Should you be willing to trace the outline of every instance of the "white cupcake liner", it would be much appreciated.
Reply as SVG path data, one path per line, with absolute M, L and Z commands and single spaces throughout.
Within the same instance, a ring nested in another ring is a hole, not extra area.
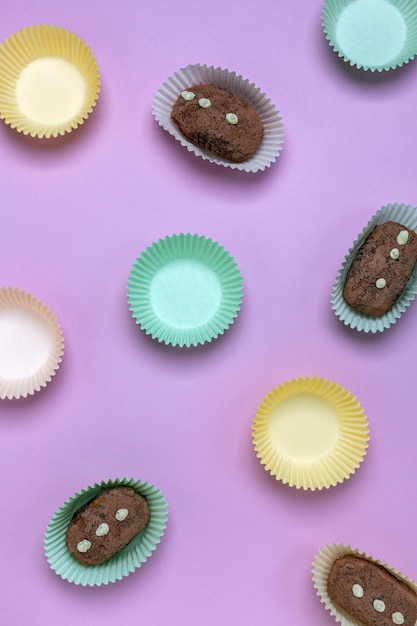
M 0 287 L 0 399 L 26 397 L 46 386 L 58 370 L 64 347 L 62 334 L 57 319 L 49 308 L 30 294 L 24 291 L 10 287 Z
M 230 168 L 253 173 L 271 166 L 275 162 L 283 147 L 284 127 L 279 113 L 269 99 L 255 85 L 234 72 L 217 67 L 196 64 L 190 65 L 175 72 L 165 81 L 155 95 L 152 106 L 152 112 L 157 122 L 178 141 L 191 152 L 205 160 Z M 261 119 L 264 131 L 264 136 L 258 149 L 253 157 L 241 163 L 232 163 L 194 145 L 185 138 L 171 118 L 172 109 L 180 93 L 187 88 L 196 83 L 210 83 L 242 97 L 250 103 L 257 112 Z
M 352 554 L 362 557 L 383 567 L 401 581 L 405 583 L 417 594 L 417 584 L 397 570 L 383 562 L 353 548 L 349 545 L 337 544 L 326 544 L 315 556 L 312 570 L 314 587 L 321 601 L 336 621 L 342 624 L 342 626 L 363 626 L 362 622 L 354 618 L 330 599 L 327 588 L 327 583 L 330 570 L 335 560 L 348 554 Z
M 398 222 L 417 233 L 417 208 L 409 205 L 395 203 L 385 205 L 378 210 L 368 223 L 349 250 L 335 280 L 331 296 L 331 305 L 336 315 L 346 326 L 359 331 L 376 333 L 386 330 L 398 320 L 414 299 L 417 292 L 417 263 L 412 274 L 399 299 L 387 313 L 379 317 L 371 317 L 357 311 L 347 303 L 343 297 L 343 289 L 348 271 L 357 252 L 375 226 L 390 221 Z

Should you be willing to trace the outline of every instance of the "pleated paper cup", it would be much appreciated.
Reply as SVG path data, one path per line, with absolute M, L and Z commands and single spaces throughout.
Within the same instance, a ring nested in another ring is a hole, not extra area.
M 68 133 L 75 129 L 87 119 L 95 106 L 100 90 L 100 79 L 97 63 L 89 47 L 75 34 L 63 28 L 49 25 L 34 25 L 18 31 L 5 40 L 0 46 L 0 118 L 17 131 L 37 138 L 49 138 Z
M 160 342 L 174 346 L 187 347 L 200 345 L 217 338 L 229 328 L 238 314 L 242 300 L 242 278 L 236 262 L 224 248 L 209 238 L 190 233 L 170 236 L 155 242 L 142 253 L 133 265 L 128 282 L 128 303 L 137 324 L 149 335 Z
M 140 480 L 116 478 L 98 483 L 81 490 L 66 501 L 54 514 L 46 530 L 44 543 L 46 558 L 52 570 L 63 579 L 71 583 L 84 586 L 99 586 L 115 582 L 127 576 L 142 566 L 156 549 L 165 531 L 168 515 L 167 503 L 163 494 L 154 486 Z M 116 487 L 121 485 L 130 487 L 146 498 L 150 511 L 150 519 L 144 530 L 139 533 L 118 553 L 100 565 L 85 565 L 78 562 L 68 550 L 66 543 L 66 534 L 68 526 L 75 512 L 105 489 Z
M 417 3 L 413 0 L 325 0 L 322 16 L 323 29 L 329 44 L 338 55 L 351 65 L 360 69 L 381 72 L 400 67 L 413 59 L 417 53 Z
M 365 456 L 369 438 L 368 422 L 360 404 L 350 392 L 336 383 L 318 377 L 310 378 L 295 378 L 271 390 L 259 405 L 252 428 L 255 452 L 267 471 L 279 481 L 297 489 L 312 490 L 328 488 L 342 482 L 351 476 L 359 466 Z
M 349 250 L 334 282 L 331 297 L 331 306 L 337 316 L 346 326 L 359 331 L 375 333 L 385 331 L 398 320 L 414 300 L 417 292 L 417 264 L 400 297 L 386 314 L 378 317 L 372 317 L 357 311 L 347 303 L 343 297 L 343 290 L 347 274 L 356 254 L 374 227 L 389 221 L 394 221 L 412 230 L 417 232 L 417 208 L 410 205 L 394 203 L 385 205 L 377 211 L 359 235 Z
M 363 623 L 350 615 L 336 603 L 331 600 L 328 593 L 328 577 L 333 564 L 337 559 L 350 554 L 362 557 L 385 568 L 389 572 L 402 582 L 406 584 L 417 594 L 417 584 L 397 570 L 383 562 L 374 558 L 359 550 L 348 545 L 338 544 L 326 544 L 315 556 L 312 570 L 314 587 L 321 601 L 336 621 L 342 624 L 342 626 L 363 626 Z
M 284 126 L 279 113 L 271 102 L 261 90 L 248 80 L 232 71 L 218 67 L 196 64 L 182 68 L 171 75 L 161 86 L 154 97 L 152 108 L 152 112 L 158 124 L 170 134 L 189 151 L 204 159 L 222 166 L 253 173 L 270 167 L 276 160 L 282 150 L 284 139 Z M 221 158 L 194 145 L 185 138 L 171 118 L 172 109 L 182 91 L 197 83 L 209 83 L 221 88 L 229 90 L 233 94 L 240 96 L 250 103 L 260 117 L 263 126 L 264 134 L 261 144 L 253 157 L 241 163 L 234 163 Z
M 10 287 L 0 287 L 0 399 L 16 399 L 30 395 L 46 386 L 59 368 L 64 348 L 63 336 L 58 322 L 54 314 L 47 306 L 25 291 Z

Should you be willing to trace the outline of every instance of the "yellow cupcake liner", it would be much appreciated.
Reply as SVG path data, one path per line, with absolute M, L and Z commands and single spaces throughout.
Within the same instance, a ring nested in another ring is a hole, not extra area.
M 351 554 L 362 557 L 385 568 L 399 580 L 405 583 L 417 594 L 417 584 L 411 579 L 405 576 L 400 572 L 389 565 L 348 545 L 331 543 L 324 546 L 318 551 L 314 558 L 312 571 L 314 587 L 318 596 L 325 607 L 336 620 L 344 626 L 363 626 L 363 623 L 353 617 L 330 599 L 327 588 L 328 577 L 333 564 L 335 560 L 349 554 Z
M 63 28 L 49 25 L 34 25 L 18 31 L 5 40 L 0 46 L 0 118 L 17 131 L 33 137 L 49 138 L 71 132 L 87 119 L 95 106 L 100 90 L 100 79 L 97 63 L 89 47 L 75 34 Z
M 252 428 L 255 452 L 267 471 L 278 480 L 298 489 L 311 490 L 321 489 L 336 485 L 351 476 L 362 462 L 368 446 L 369 432 L 367 419 L 359 402 L 346 389 L 331 381 L 316 377 L 312 378 L 306 377 L 291 380 L 273 389 L 262 401 L 258 408 Z
M 59 367 L 64 348 L 63 337 L 57 319 L 49 308 L 30 294 L 19 289 L 0 287 L 0 399 L 16 399 L 30 395 L 44 387 L 52 379 Z

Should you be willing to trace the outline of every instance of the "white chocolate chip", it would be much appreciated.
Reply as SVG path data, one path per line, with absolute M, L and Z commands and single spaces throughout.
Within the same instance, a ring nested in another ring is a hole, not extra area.
M 397 248 L 393 248 L 390 252 L 390 257 L 395 260 L 399 258 L 399 250 Z
M 375 599 L 373 602 L 373 606 L 376 611 L 380 613 L 384 612 L 385 610 L 385 603 L 381 600 L 379 599 Z
M 384 278 L 380 278 L 375 282 L 375 286 L 379 289 L 381 289 L 385 287 L 386 285 L 386 280 Z
M 234 125 L 238 123 L 238 117 L 236 114 L 232 113 L 227 113 L 226 115 L 226 119 L 228 123 Z
M 100 536 L 98 537 L 104 536 L 108 534 L 110 529 L 108 524 L 104 522 L 98 526 L 98 527 L 95 532 L 96 536 Z
M 128 516 L 128 509 L 124 508 L 121 508 L 116 512 L 115 517 L 118 521 L 124 521 Z
M 354 584 L 352 587 L 352 591 L 353 595 L 357 598 L 362 598 L 364 595 L 364 591 L 363 587 L 359 584 Z
M 209 99 L 205 98 L 201 98 L 198 103 L 201 108 L 208 108 L 211 106 L 211 102 Z
M 401 230 L 397 237 L 397 242 L 399 245 L 403 245 L 407 243 L 409 236 L 409 234 L 407 230 Z
M 196 94 L 190 91 L 184 90 L 181 94 L 182 98 L 187 101 L 190 101 L 194 99 Z
M 92 544 L 91 543 L 89 540 L 85 539 L 84 539 L 78 543 L 77 546 L 77 551 L 81 553 L 85 553 L 90 549 Z
M 405 620 L 403 614 L 400 612 L 394 612 L 392 615 L 392 619 L 393 623 L 399 626 L 403 624 Z

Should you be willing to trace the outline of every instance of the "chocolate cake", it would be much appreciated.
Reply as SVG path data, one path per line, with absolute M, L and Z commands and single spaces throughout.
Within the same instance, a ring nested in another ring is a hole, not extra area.
M 257 112 L 245 99 L 226 90 L 211 84 L 195 84 L 183 91 L 179 96 L 172 110 L 171 117 L 186 139 L 192 143 L 226 160 L 237 163 L 245 161 L 253 156 L 262 141 L 263 135 L 263 128 L 261 120 Z
M 417 234 L 399 223 L 390 221 L 375 226 L 362 245 L 355 256 L 346 276 L 343 292 L 343 297 L 348 304 L 358 311 L 372 317 L 379 317 L 388 312 L 399 297 L 411 276 L 417 260 Z
M 327 588 L 330 599 L 352 617 L 362 622 L 366 626 L 416 626 L 417 618 L 417 594 L 405 582 L 400 580 L 386 568 L 363 557 L 352 554 L 348 554 L 335 560 L 328 575 Z
M 97 565 L 107 560 L 119 552 L 124 547 L 140 532 L 145 528 L 149 520 L 150 512 L 146 499 L 132 488 L 124 486 L 119 486 L 104 490 L 75 512 L 68 527 L 66 535 L 66 542 L 69 552 L 81 563 L 87 565 Z

